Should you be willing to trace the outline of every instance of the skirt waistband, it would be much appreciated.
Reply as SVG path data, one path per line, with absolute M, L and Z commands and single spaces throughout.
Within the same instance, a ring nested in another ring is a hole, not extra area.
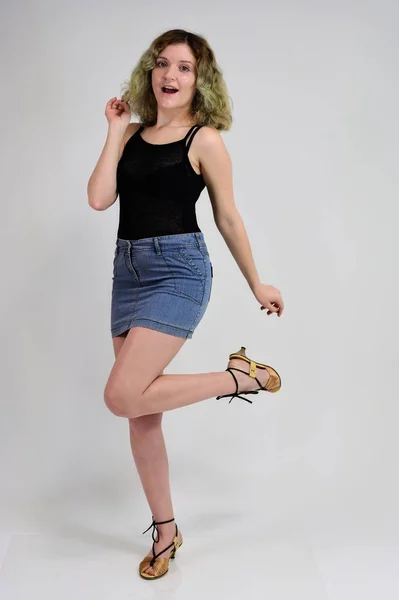
M 116 238 L 116 244 L 118 248 L 149 249 L 161 250 L 164 248 L 178 248 L 184 246 L 197 246 L 202 250 L 206 250 L 206 244 L 204 236 L 202 232 L 190 232 L 192 233 L 175 234 L 171 235 L 157 236 L 149 238 L 143 238 L 135 240 L 127 240 L 120 238 Z

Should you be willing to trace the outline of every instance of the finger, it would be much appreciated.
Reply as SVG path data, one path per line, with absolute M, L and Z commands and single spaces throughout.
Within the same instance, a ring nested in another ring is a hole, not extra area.
M 267 314 L 269 315 L 275 312 L 278 312 L 278 308 L 276 308 L 272 305 L 271 305 L 267 307 Z

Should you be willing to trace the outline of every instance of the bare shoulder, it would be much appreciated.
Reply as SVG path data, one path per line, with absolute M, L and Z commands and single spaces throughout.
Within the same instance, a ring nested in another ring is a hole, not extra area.
M 119 155 L 119 160 L 121 156 L 122 156 L 124 148 L 126 144 L 132 135 L 139 129 L 141 124 L 139 123 L 133 122 L 128 125 L 126 129 L 121 143 Z
M 199 144 L 205 146 L 223 144 L 223 140 L 221 135 L 219 131 L 215 128 L 211 126 L 202 126 L 198 132 L 196 136 L 198 139 Z
M 203 126 L 198 132 L 195 137 L 194 140 L 198 138 L 195 149 L 195 152 L 202 171 L 204 167 L 205 167 L 215 160 L 229 160 L 229 154 L 219 130 L 211 126 Z

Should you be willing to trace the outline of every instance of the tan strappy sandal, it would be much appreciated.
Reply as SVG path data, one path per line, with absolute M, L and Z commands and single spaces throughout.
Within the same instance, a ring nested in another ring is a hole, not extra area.
M 174 518 L 163 522 L 156 522 L 153 517 L 151 525 L 142 533 L 145 534 L 153 526 L 152 535 L 153 542 L 152 551 L 153 557 L 145 557 L 141 562 L 139 566 L 139 573 L 142 578 L 149 579 L 156 579 L 161 577 L 167 573 L 169 569 L 169 560 L 175 558 L 176 550 L 183 544 L 183 540 L 180 544 L 178 537 L 178 528 L 176 524 L 175 536 L 172 543 L 160 552 L 155 555 L 155 544 L 159 538 L 159 534 L 157 526 L 166 523 L 174 521 Z M 169 557 L 160 558 L 160 555 L 168 549 L 173 547 Z M 153 570 L 154 574 L 150 574 L 145 572 L 150 566 Z M 158 539 L 155 539 L 155 532 L 156 530 Z
M 240 394 L 258 394 L 258 392 L 263 390 L 274 393 L 280 390 L 281 386 L 281 378 L 275 369 L 267 365 L 254 361 L 247 357 L 245 352 L 246 348 L 242 347 L 238 352 L 230 354 L 229 359 L 240 359 L 250 364 L 249 372 L 233 367 L 227 368 L 226 371 L 230 372 L 234 379 L 236 384 L 236 390 L 234 394 L 229 394 L 217 396 L 217 400 L 227 397 L 231 397 L 229 403 L 236 397 L 237 397 L 251 403 L 253 402 L 239 394 L 238 389 L 238 384 L 237 379 L 232 371 L 239 371 L 246 374 L 257 381 L 260 387 L 258 390 L 243 392 Z M 261 369 L 266 369 L 269 374 L 269 378 L 264 388 L 256 376 L 256 368 Z

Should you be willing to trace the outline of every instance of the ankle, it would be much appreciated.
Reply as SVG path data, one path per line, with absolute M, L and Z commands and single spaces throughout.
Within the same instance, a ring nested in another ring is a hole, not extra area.
M 176 533 L 176 526 L 175 522 L 173 522 L 169 524 L 159 525 L 157 526 L 158 530 L 158 536 L 159 540 L 170 539 L 172 536 L 173 538 Z
M 250 369 L 249 364 L 239 359 L 230 359 L 228 366 L 230 367 L 234 367 L 233 371 L 237 379 L 239 386 L 240 391 L 255 389 L 259 387 L 257 383 L 255 378 L 250 377 L 249 373 Z M 261 385 L 265 386 L 270 376 L 268 370 L 256 368 L 255 374 L 261 383 Z M 240 369 L 236 372 L 235 368 Z M 240 372 L 244 370 L 244 373 Z

